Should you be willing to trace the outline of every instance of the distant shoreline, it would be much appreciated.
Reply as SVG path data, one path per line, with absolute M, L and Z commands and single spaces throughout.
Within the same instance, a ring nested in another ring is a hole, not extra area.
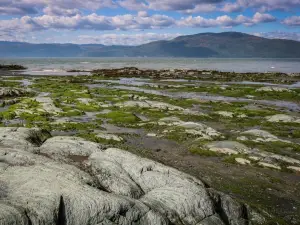
M 99 58 L 0 58 L 0 64 L 13 64 L 22 65 L 28 68 L 27 73 L 34 75 L 39 75 L 36 73 L 43 73 L 40 75 L 47 75 L 48 72 L 55 71 L 65 72 L 71 70 L 90 71 L 96 69 L 121 68 L 126 67 L 136 67 L 140 69 L 154 69 L 158 70 L 163 69 L 181 69 L 214 70 L 230 72 L 256 72 L 260 73 L 269 72 L 296 73 L 300 72 L 300 58 L 282 59 L 263 59 L 253 58 L 249 59 L 241 58 L 232 59 L 226 58 L 166 58 L 104 58 Z M 56 73 L 51 75 L 61 75 Z

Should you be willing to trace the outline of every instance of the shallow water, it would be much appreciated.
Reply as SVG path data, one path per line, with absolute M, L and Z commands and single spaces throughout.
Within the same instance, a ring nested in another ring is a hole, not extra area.
M 143 130 L 141 129 L 137 129 L 129 128 L 119 127 L 111 124 L 105 123 L 100 127 L 105 128 L 107 133 L 118 134 L 139 134 L 143 133 Z M 101 132 L 103 132 L 102 130 Z
M 172 93 L 165 91 L 161 91 L 145 89 L 137 87 L 125 86 L 120 85 L 118 86 L 113 86 L 108 88 L 111 88 L 125 90 L 130 90 L 150 94 L 168 97 L 174 98 L 195 99 L 205 100 L 212 101 L 216 101 L 237 102 L 247 102 L 273 106 L 280 107 L 288 109 L 292 111 L 300 111 L 300 105 L 295 103 L 286 101 L 262 100 L 256 100 L 245 98 L 241 98 L 222 96 L 213 95 L 197 93 L 193 92 L 176 92 Z
M 217 84 L 221 85 L 226 86 L 233 84 L 248 85 L 271 86 L 287 88 L 300 88 L 300 82 L 297 82 L 293 84 L 280 84 L 265 82 L 242 81 L 232 82 L 210 81 L 195 80 L 179 79 L 167 79 L 159 80 L 159 82 L 152 83 L 150 79 L 130 78 L 120 78 L 122 79 L 112 80 L 94 80 L 94 82 L 105 83 L 106 83 L 135 86 L 140 87 L 147 85 L 152 86 L 157 85 L 162 86 L 166 85 L 164 86 L 170 85 L 163 82 L 167 82 L 182 83 L 181 85 L 188 86 L 198 86 L 202 84 Z M 97 84 L 93 85 L 97 87 Z M 91 85 L 88 86 L 92 87 Z
M 201 69 L 242 72 L 267 72 L 269 71 L 291 73 L 300 72 L 300 59 L 258 59 L 254 58 L 248 59 L 239 59 L 235 58 L 231 59 L 209 58 L 127 58 L 122 58 L 0 58 L 0 64 L 20 64 L 29 67 L 25 74 L 38 75 L 75 75 L 81 73 L 68 73 L 65 71 L 72 69 L 87 70 L 107 68 L 135 67 L 149 69 L 172 69 L 176 68 L 187 69 Z

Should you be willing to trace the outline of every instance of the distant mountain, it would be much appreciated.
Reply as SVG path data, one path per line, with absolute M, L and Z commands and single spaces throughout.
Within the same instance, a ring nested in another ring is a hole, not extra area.
M 0 57 L 65 57 L 78 56 L 83 53 L 82 52 L 82 48 L 78 45 L 70 44 L 34 44 L 19 42 L 2 42 L 1 40 L 0 45 Z
M 256 57 L 261 58 L 300 58 L 300 42 L 290 40 L 276 39 L 269 39 L 242 33 L 234 32 L 225 32 L 221 33 L 202 33 L 193 35 L 181 36 L 169 41 L 157 41 L 137 46 L 107 46 L 99 44 L 87 44 L 83 45 L 67 44 L 34 44 L 18 42 L 0 42 L 0 57 L 127 57 L 212 57 L 229 58 L 227 57 L 246 58 Z

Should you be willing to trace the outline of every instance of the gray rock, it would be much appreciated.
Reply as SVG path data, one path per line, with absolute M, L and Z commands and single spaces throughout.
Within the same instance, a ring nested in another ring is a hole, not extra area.
M 266 117 L 267 121 L 271 122 L 275 122 L 292 123 L 300 123 L 300 118 L 284 114 L 277 114 L 275 115 Z
M 96 137 L 107 140 L 111 140 L 114 141 L 119 142 L 123 141 L 123 138 L 119 136 L 112 134 L 110 134 L 102 132 L 100 134 L 99 132 L 96 136 Z
M 233 118 L 234 117 L 234 113 L 233 112 L 223 111 L 217 111 L 216 114 L 217 114 L 224 117 Z
M 155 108 L 163 110 L 168 110 L 172 111 L 176 110 L 181 111 L 185 110 L 182 107 L 176 106 L 166 103 L 162 102 L 154 101 L 144 100 L 146 101 L 128 101 L 121 103 L 117 103 L 116 106 L 121 107 L 132 107 L 149 108 Z
M 175 117 L 165 117 L 167 118 L 163 118 L 158 121 L 158 125 L 169 126 L 174 126 L 183 129 L 185 133 L 193 135 L 198 137 L 201 139 L 211 140 L 217 137 L 221 137 L 221 133 L 220 133 L 214 129 L 204 124 L 197 122 L 189 122 L 181 121 L 179 118 Z M 172 131 L 172 127 L 171 129 L 168 129 L 164 130 L 164 133 L 168 133 Z
M 61 109 L 55 106 L 53 100 L 49 97 L 37 97 L 34 99 L 42 105 L 42 110 L 48 113 L 57 114 L 63 112 Z
M 245 165 L 250 165 L 251 163 L 251 161 L 243 158 L 235 158 L 235 160 L 238 164 Z
M 88 104 L 96 102 L 92 99 L 90 98 L 79 98 L 77 99 L 80 103 L 84 104 L 88 105 Z
M 205 146 L 208 150 L 225 154 L 230 154 L 228 155 L 235 154 L 244 153 L 248 153 L 249 150 L 248 147 L 238 142 L 232 141 L 216 141 L 210 143 Z
M 23 96 L 29 93 L 30 91 L 28 89 L 16 88 L 5 87 L 1 87 L 0 90 L 0 97 L 16 97 Z
M 262 87 L 257 89 L 256 92 L 292 92 L 294 91 L 287 88 L 280 87 L 270 86 L 265 86 L 267 87 Z
M 32 128 L 32 129 L 20 127 L 19 128 L 9 127 L 5 127 L 0 129 L 0 141 L 3 147 L 4 146 L 12 146 L 22 148 L 27 148 L 41 145 L 45 140 L 51 136 L 49 132 L 48 131 L 36 128 Z
M 78 138 L 72 137 L 54 137 L 47 140 L 34 152 L 27 151 L 26 147 L 35 145 L 27 137 L 32 133 L 42 131 L 37 129 L 22 129 L 14 131 L 19 140 L 6 142 L 6 147 L 0 147 L 0 217 L 1 225 L 8 225 L 12 224 L 25 225 L 51 224 L 80 225 L 118 224 L 123 225 L 129 224 L 144 225 L 165 225 L 172 224 L 185 225 L 244 224 L 247 219 L 245 207 L 228 196 L 209 189 L 199 180 L 189 175 L 151 160 L 142 158 L 125 151 L 111 148 L 105 150 L 101 145 Z M 69 155 L 85 157 L 80 167 L 70 159 Z M 0 128 L 0 132 L 4 133 L 5 128 Z
M 281 170 L 281 167 L 279 165 L 270 163 L 268 162 L 258 162 L 258 166 L 259 164 L 260 166 L 269 168 L 274 169 Z
M 223 221 L 222 221 L 218 215 L 213 215 L 211 216 L 204 219 L 204 220 L 197 224 L 198 225 L 225 225 Z
M 224 194 L 216 191 L 210 188 L 209 192 L 211 196 L 214 200 L 216 207 L 220 214 L 225 224 L 236 225 L 248 225 L 248 221 L 244 218 L 247 218 L 247 209 L 245 205 L 242 205 L 233 200 L 230 196 Z
M 131 224 L 135 222 L 138 224 L 167 224 L 167 219 L 161 215 L 152 211 L 149 207 L 139 201 L 112 194 L 98 189 L 91 176 L 73 166 L 65 164 L 57 163 L 51 160 L 41 156 L 37 156 L 30 153 L 23 153 L 19 152 L 19 157 L 29 156 L 36 163 L 22 166 L 10 166 L 4 172 L 0 174 L 0 180 L 5 184 L 7 195 L 1 198 L 0 211 L 0 218 L 4 218 L 7 222 L 2 225 L 10 224 L 17 219 L 18 224 L 31 224 L 35 225 L 42 224 L 67 224 L 72 225 L 97 224 L 101 223 L 106 224 Z
M 16 98 L 12 99 L 6 99 L 2 101 L 0 101 L 1 108 L 2 107 L 12 105 L 20 102 L 20 99 Z
M 278 141 L 283 142 L 290 143 L 290 141 L 280 139 L 276 136 L 268 132 L 268 131 L 256 129 L 251 129 L 253 130 L 249 130 L 241 133 L 244 135 L 249 135 L 253 137 L 253 141 L 258 142 L 274 142 Z
M 39 152 L 59 161 L 70 162 L 75 161 L 80 162 L 87 159 L 92 153 L 96 152 L 101 151 L 102 147 L 101 145 L 93 142 L 87 141 L 85 139 L 78 137 L 77 137 L 56 136 L 47 140 L 39 149 Z

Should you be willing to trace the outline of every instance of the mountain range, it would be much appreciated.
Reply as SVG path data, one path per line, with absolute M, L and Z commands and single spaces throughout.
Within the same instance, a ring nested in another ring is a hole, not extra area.
M 180 36 L 174 39 L 167 41 L 157 41 L 137 46 L 125 46 L 119 45 L 107 46 L 100 44 L 84 44 L 80 45 L 74 44 L 36 44 L 21 42 L 14 42 L 0 41 L 0 57 L 205 57 L 228 58 L 251 58 L 255 57 L 260 58 L 300 58 L 300 42 L 291 40 L 275 39 L 269 39 L 238 32 L 224 32 L 222 33 L 201 33 L 192 35 Z

